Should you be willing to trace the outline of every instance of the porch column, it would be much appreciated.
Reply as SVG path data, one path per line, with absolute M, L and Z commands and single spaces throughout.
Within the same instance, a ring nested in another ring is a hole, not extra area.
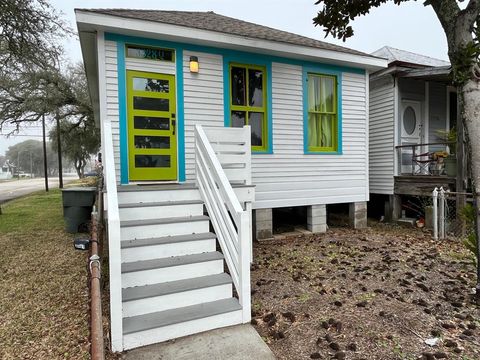
M 255 237 L 257 240 L 268 239 L 273 237 L 273 227 L 272 208 L 268 209 L 257 209 L 254 211 L 255 221 L 254 226 L 255 230 Z
M 307 229 L 314 233 L 322 233 L 327 231 L 326 205 L 312 205 L 307 208 Z
M 353 228 L 357 229 L 366 228 L 367 226 L 367 203 L 365 202 L 355 202 L 349 204 L 349 211 L 350 225 L 354 227 Z

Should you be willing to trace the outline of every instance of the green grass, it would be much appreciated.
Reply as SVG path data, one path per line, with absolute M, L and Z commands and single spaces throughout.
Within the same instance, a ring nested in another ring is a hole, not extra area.
M 65 233 L 62 211 L 61 194 L 60 190 L 53 190 L 48 193 L 37 193 L 2 205 L 2 215 L 0 215 L 0 310 L 0 359 L 89 359 L 88 322 L 88 300 L 86 262 L 86 254 L 73 249 L 73 235 Z
M 63 227 L 63 219 L 61 203 L 61 192 L 57 189 L 46 193 L 37 193 L 20 199 L 14 200 L 6 204 L 2 205 L 2 215 L 0 215 L 0 234 L 5 234 L 13 232 L 18 233 L 28 233 L 37 229 L 44 229 L 61 230 Z

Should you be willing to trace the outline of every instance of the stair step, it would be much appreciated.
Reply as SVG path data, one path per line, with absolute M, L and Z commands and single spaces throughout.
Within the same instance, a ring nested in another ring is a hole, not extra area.
M 131 203 L 119 204 L 119 209 L 126 208 L 151 207 L 159 207 L 163 206 L 182 205 L 199 204 L 203 204 L 203 200 L 181 200 L 177 201 L 171 200 L 173 201 L 153 202 L 145 202 Z
M 121 220 L 120 223 L 121 239 L 122 241 L 170 236 L 183 235 L 208 232 L 210 228 L 209 217 L 202 215 L 197 215 L 195 216 L 186 216 L 157 219 Z
M 139 247 L 169 244 L 186 242 L 204 240 L 212 239 L 216 239 L 216 234 L 209 232 L 204 233 L 190 234 L 183 235 L 169 236 L 154 238 L 137 239 L 121 241 L 121 248 L 124 249 Z
M 119 205 L 119 212 L 121 221 L 127 221 L 147 219 L 157 219 L 167 217 L 179 217 L 200 216 L 204 214 L 203 200 L 183 200 L 175 201 L 171 201 L 166 201 L 156 202 L 158 201 L 125 203 Z
M 150 285 L 141 286 L 123 289 L 122 292 L 122 298 L 123 302 L 132 301 L 152 297 L 161 296 L 197 289 L 232 283 L 231 276 L 225 273 L 212 275 L 182 280 Z
M 119 226 L 123 227 L 144 226 L 149 225 L 170 224 L 190 222 L 201 221 L 209 220 L 209 217 L 204 215 L 200 215 L 198 216 L 179 217 L 175 217 L 156 219 L 132 220 L 121 221 Z
M 194 185 L 161 185 L 139 186 L 121 186 L 118 190 L 118 198 L 119 204 L 136 203 L 140 202 L 144 203 L 151 202 L 180 201 L 192 201 L 201 200 L 201 196 L 199 190 Z
M 134 333 L 181 323 L 236 311 L 241 310 L 241 306 L 236 298 L 229 298 L 201 304 L 152 313 L 126 318 L 123 319 L 123 331 L 124 335 L 130 334 Z
M 198 254 L 180 256 L 141 261 L 126 263 L 122 263 L 121 270 L 122 274 L 126 273 L 171 267 L 205 262 L 217 260 L 223 260 L 223 254 L 218 251 L 213 252 Z
M 126 192 L 149 191 L 164 191 L 179 190 L 198 189 L 195 183 L 185 183 L 181 184 L 145 184 L 127 185 L 123 185 L 117 186 L 117 192 Z

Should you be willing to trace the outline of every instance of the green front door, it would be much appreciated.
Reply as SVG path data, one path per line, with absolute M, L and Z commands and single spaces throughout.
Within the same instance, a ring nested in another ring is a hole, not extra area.
M 154 180 L 158 181 L 177 180 L 176 102 L 175 97 L 175 79 L 173 75 L 169 75 L 135 71 L 127 71 L 128 140 L 129 168 L 129 181 Z

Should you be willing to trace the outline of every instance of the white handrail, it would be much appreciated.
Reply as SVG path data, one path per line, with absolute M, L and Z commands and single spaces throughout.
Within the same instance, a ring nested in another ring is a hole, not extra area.
M 109 269 L 110 312 L 112 351 L 123 351 L 122 307 L 121 266 L 120 227 L 120 222 L 117 193 L 117 187 L 115 169 L 113 148 L 112 131 L 110 122 L 104 121 L 102 130 L 104 150 L 103 163 L 106 192 L 108 217 L 107 221 L 108 225 Z
M 196 181 L 224 255 L 225 259 L 242 307 L 242 323 L 248 323 L 251 319 L 250 267 L 250 216 L 242 207 L 203 129 L 200 125 L 195 125 L 195 147 Z M 248 126 L 243 129 L 248 133 L 244 146 L 250 151 L 250 130 Z

